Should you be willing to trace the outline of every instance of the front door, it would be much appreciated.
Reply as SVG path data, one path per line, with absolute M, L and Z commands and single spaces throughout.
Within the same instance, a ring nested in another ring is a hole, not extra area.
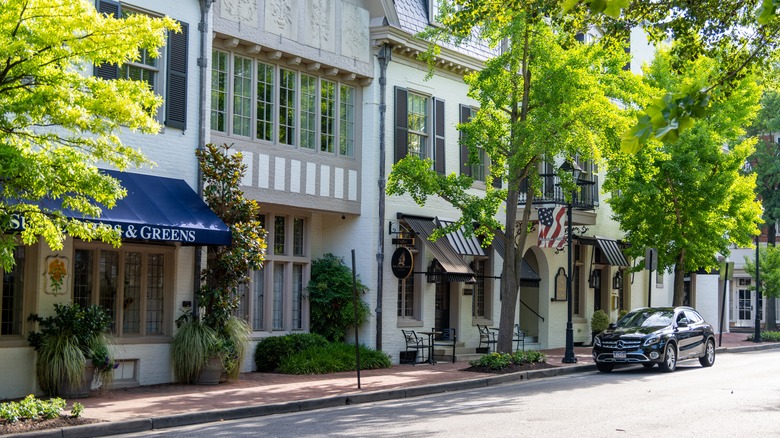
M 450 328 L 450 282 L 441 282 L 436 283 L 435 300 L 435 328 L 437 329 Z
M 739 326 L 750 326 L 754 324 L 755 318 L 754 310 L 755 308 L 755 291 L 747 289 L 738 289 L 737 292 L 737 322 Z M 761 311 L 763 304 L 763 297 L 759 295 L 759 319 L 763 318 Z

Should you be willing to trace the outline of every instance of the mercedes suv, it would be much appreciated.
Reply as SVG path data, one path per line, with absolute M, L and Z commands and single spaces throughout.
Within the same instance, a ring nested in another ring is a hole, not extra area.
M 637 308 L 628 313 L 615 324 L 611 324 L 608 329 L 595 336 L 592 352 L 593 358 L 600 372 L 611 372 L 616 364 L 640 363 L 648 369 L 656 364 L 665 372 L 674 371 L 678 361 L 689 359 L 698 358 L 702 366 L 709 367 L 713 365 L 715 360 L 715 340 L 713 327 L 703 319 L 701 315 L 690 307 Z

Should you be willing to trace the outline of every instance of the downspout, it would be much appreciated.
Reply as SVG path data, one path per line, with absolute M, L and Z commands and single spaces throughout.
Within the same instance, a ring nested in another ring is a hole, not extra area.
M 208 54 L 206 50 L 209 33 L 208 26 L 208 17 L 210 8 L 215 0 L 199 0 L 201 17 L 198 25 L 200 44 L 199 56 L 197 62 L 199 73 L 198 129 L 197 147 L 199 151 L 204 149 L 207 135 L 207 125 L 208 119 L 206 103 L 206 99 L 208 91 L 206 82 L 208 62 Z M 192 308 L 193 316 L 197 318 L 199 311 L 199 304 L 197 298 L 197 292 L 200 284 L 202 257 L 202 246 L 199 245 L 195 247 L 194 262 L 194 277 L 193 306 Z M 199 197 L 203 198 L 203 177 L 199 164 L 197 167 L 197 192 Z
M 378 251 L 376 256 L 377 260 L 377 306 L 375 310 L 376 316 L 376 350 L 382 351 L 382 328 L 383 320 L 382 316 L 383 290 L 383 278 L 384 244 L 385 238 L 384 234 L 385 214 L 385 193 L 386 187 L 385 152 L 386 148 L 385 139 L 386 93 L 386 76 L 387 66 L 391 58 L 391 52 L 392 48 L 388 43 L 384 43 L 377 54 L 377 58 L 379 62 L 380 72 L 379 82 L 380 86 L 379 123 L 379 173 L 378 184 L 379 192 L 378 203 L 379 207 L 378 214 Z

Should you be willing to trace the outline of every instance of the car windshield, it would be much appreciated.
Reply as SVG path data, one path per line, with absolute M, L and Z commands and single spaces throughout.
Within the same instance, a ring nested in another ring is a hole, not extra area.
M 669 325 L 673 322 L 674 312 L 672 309 L 666 310 L 647 310 L 633 312 L 626 315 L 617 323 L 617 327 L 622 328 L 655 327 L 661 327 Z

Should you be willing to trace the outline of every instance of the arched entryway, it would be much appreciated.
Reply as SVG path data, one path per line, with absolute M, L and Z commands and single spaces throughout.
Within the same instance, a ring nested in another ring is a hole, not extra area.
M 539 291 L 539 264 L 536 255 L 532 250 L 528 250 L 524 255 L 520 283 L 519 298 L 518 321 L 520 327 L 526 334 L 527 338 L 535 339 L 539 339 L 540 328 L 543 321 L 540 296 Z

